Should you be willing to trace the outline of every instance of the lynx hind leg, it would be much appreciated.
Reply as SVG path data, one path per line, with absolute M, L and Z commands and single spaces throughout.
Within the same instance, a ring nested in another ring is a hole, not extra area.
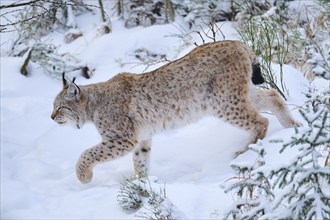
M 292 116 L 289 111 L 282 97 L 273 89 L 268 90 L 260 89 L 256 87 L 251 87 L 250 90 L 250 102 L 251 100 L 253 106 L 259 111 L 264 111 L 262 110 L 270 111 L 274 114 L 283 127 L 287 128 L 292 127 L 297 127 L 301 126 L 301 123 L 297 122 Z
M 135 174 L 136 177 L 141 177 L 146 176 L 148 175 L 149 161 L 151 146 L 151 140 L 149 139 L 150 140 L 145 140 L 141 141 L 139 145 L 134 149 L 133 155 L 133 159 Z
M 241 128 L 249 132 L 250 134 L 250 139 L 245 147 L 235 153 L 235 157 L 245 152 L 249 149 L 249 145 L 255 143 L 259 140 L 263 139 L 265 136 L 267 132 L 268 126 L 268 120 L 260 115 L 254 108 L 250 107 L 248 107 L 238 110 L 234 113 L 236 114 L 240 111 L 241 116 L 240 117 L 240 121 L 238 122 L 234 122 L 234 125 L 238 125 Z
M 217 116 L 229 123 L 246 131 L 250 133 L 250 139 L 247 145 L 243 148 L 235 153 L 235 157 L 243 153 L 248 150 L 248 146 L 253 143 L 256 143 L 259 139 L 263 139 L 266 134 L 268 126 L 268 120 L 260 115 L 255 108 L 251 106 L 249 101 L 244 99 L 244 96 L 232 101 L 236 103 L 233 107 L 229 107 L 224 110 L 217 111 Z

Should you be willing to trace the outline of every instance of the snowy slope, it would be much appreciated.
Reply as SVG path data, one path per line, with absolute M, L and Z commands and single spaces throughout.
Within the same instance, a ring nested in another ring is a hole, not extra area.
M 1 219 L 57 219 L 61 218 L 90 219 L 129 219 L 136 218 L 135 213 L 127 213 L 118 206 L 116 199 L 121 181 L 133 174 L 132 155 L 127 156 L 118 160 L 97 166 L 94 170 L 94 178 L 90 184 L 82 185 L 75 176 L 75 164 L 81 152 L 99 141 L 100 137 L 93 125 L 87 125 L 80 130 L 55 124 L 50 118 L 53 100 L 61 88 L 61 82 L 43 73 L 37 65 L 32 65 L 32 74 L 27 78 L 18 73 L 24 59 L 18 58 L 1 57 L 1 193 Z M 246 144 L 248 137 L 246 133 L 214 118 L 209 117 L 184 128 L 156 136 L 153 140 L 150 175 L 155 177 L 162 183 L 166 183 L 166 194 L 175 206 L 190 219 L 219 219 L 232 202 L 231 196 L 224 193 L 220 185 L 234 175 L 230 167 L 233 153 Z M 192 45 L 188 46 L 180 39 L 172 35 L 183 33 L 176 23 L 167 25 L 142 28 L 125 29 L 120 21 L 114 20 L 112 34 L 100 36 L 94 35 L 95 25 L 84 26 L 85 36 L 65 46 L 59 33 L 54 33 L 48 38 L 55 44 L 62 44 L 61 52 L 69 51 L 82 60 L 82 62 L 96 68 L 94 75 L 90 80 L 79 77 L 76 83 L 85 84 L 107 80 L 119 72 L 127 71 L 139 73 L 146 68 L 142 65 L 136 65 L 137 60 L 131 56 L 132 51 L 142 47 L 158 53 L 165 53 L 170 60 L 183 56 L 194 47 L 192 43 L 199 41 L 198 37 L 189 40 Z M 303 92 L 307 90 L 307 83 L 300 72 L 289 66 L 285 66 L 284 73 L 286 85 L 290 92 L 289 107 L 297 118 L 296 106 L 304 102 Z M 282 137 L 293 133 L 293 129 L 283 129 L 271 114 L 263 114 L 271 121 L 266 140 Z M 222 26 L 227 39 L 236 39 L 235 31 L 229 22 Z M 266 147 L 273 149 L 275 156 L 271 158 L 274 162 L 282 160 L 284 155 L 276 154 L 279 145 L 273 144 Z M 250 151 L 236 159 L 248 161 L 255 158 Z M 84 24 L 89 20 L 84 17 L 78 23 Z M 125 65 L 120 63 L 134 63 Z M 162 64 L 157 64 L 153 69 Z

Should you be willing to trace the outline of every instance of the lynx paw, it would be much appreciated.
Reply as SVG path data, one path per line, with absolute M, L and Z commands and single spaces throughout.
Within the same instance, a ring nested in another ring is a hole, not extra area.
M 301 122 L 294 120 L 293 125 L 293 127 L 303 127 L 303 124 Z
M 78 162 L 76 169 L 76 174 L 81 183 L 86 184 L 90 182 L 93 176 L 93 174 L 92 169 L 91 169 L 87 167 L 85 166 L 87 165 L 81 164 Z
M 288 120 L 286 125 L 284 125 L 284 127 L 289 128 L 294 128 L 303 127 L 303 124 L 300 122 L 292 118 Z
M 233 158 L 235 159 L 236 158 L 240 155 L 244 153 L 246 151 L 237 151 L 236 153 L 235 151 Z
M 234 159 L 238 157 L 240 155 L 246 152 L 246 150 L 247 152 L 249 148 L 247 147 L 245 147 L 245 148 L 234 153 Z

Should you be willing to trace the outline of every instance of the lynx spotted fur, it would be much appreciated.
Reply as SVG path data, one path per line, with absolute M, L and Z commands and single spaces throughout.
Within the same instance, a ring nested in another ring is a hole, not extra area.
M 299 126 L 291 116 L 282 99 L 274 90 L 264 90 L 257 88 L 252 84 L 263 82 L 256 56 L 239 41 L 223 41 L 205 44 L 196 48 L 185 56 L 153 71 L 142 74 L 121 73 L 107 81 L 94 84 L 79 86 L 72 82 L 66 80 L 63 74 L 63 89 L 55 99 L 53 112 L 51 118 L 60 124 L 72 121 L 76 124 L 77 128 L 81 128 L 85 122 L 92 121 L 102 137 L 102 141 L 82 153 L 76 167 L 76 175 L 82 183 L 89 183 L 92 178 L 92 169 L 96 164 L 116 159 L 133 151 L 134 168 L 137 175 L 146 175 L 148 171 L 148 162 L 151 145 L 151 139 L 154 134 L 170 129 L 182 126 L 195 121 L 206 115 L 214 116 L 249 132 L 251 137 L 247 144 L 254 143 L 265 136 L 268 125 L 268 120 L 259 114 L 259 110 L 268 110 L 275 114 L 281 124 L 285 127 Z M 247 146 L 236 153 L 238 154 L 247 150 Z

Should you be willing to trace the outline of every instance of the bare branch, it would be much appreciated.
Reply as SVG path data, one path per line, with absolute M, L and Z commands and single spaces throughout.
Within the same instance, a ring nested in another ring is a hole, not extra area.
M 4 5 L 0 6 L 0 10 L 3 9 L 18 7 L 30 5 L 41 1 L 39 0 L 40 1 L 36 0 L 34 1 L 27 2 L 21 3 L 13 3 L 8 5 Z

